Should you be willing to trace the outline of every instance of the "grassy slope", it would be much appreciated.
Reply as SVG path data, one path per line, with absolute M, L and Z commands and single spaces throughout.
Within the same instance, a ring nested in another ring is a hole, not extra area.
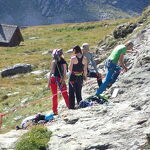
M 1 61 L 0 66 L 0 70 L 8 66 L 13 65 L 17 63 L 28 63 L 36 66 L 34 70 L 45 70 L 49 69 L 49 65 L 51 61 L 51 55 L 43 55 L 41 54 L 49 49 L 62 48 L 66 51 L 76 44 L 80 45 L 84 42 L 88 42 L 93 47 L 108 34 L 110 34 L 117 25 L 128 21 L 130 20 L 109 20 L 111 21 L 95 22 L 91 23 L 65 24 L 61 25 L 39 26 L 22 29 L 22 33 L 24 38 L 24 43 L 17 47 L 11 48 L 4 47 L 0 49 L 0 59 Z M 0 78 L 0 113 L 4 112 L 9 111 L 16 107 L 21 105 L 21 100 L 27 98 L 28 100 L 26 103 L 51 95 L 47 87 L 47 79 L 42 75 L 36 75 L 26 74 L 28 75 L 23 75 L 18 78 L 10 78 L 12 77 L 4 78 Z M 51 100 L 49 99 L 44 101 L 33 104 L 22 110 L 17 111 L 8 115 L 3 118 L 3 126 L 1 132 L 9 130 L 19 123 L 25 117 L 38 112 L 48 111 L 51 110 Z M 13 93 L 14 92 L 19 92 L 19 94 L 10 96 L 5 96 L 9 93 Z M 19 116 L 22 116 L 16 121 L 13 119 Z M 66 54 L 67 61 L 71 56 Z M 29 39 L 32 37 L 37 37 L 37 39 Z

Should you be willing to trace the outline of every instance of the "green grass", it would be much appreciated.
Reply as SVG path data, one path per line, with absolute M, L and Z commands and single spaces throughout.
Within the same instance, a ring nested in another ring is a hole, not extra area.
M 47 144 L 50 138 L 52 133 L 50 131 L 46 131 L 48 130 L 44 127 L 42 126 L 36 126 L 32 128 L 31 129 L 31 130 L 22 136 L 21 139 L 19 139 L 16 145 L 15 149 L 18 150 L 46 150 L 47 146 Z
M 117 25 L 134 20 L 132 19 L 122 19 L 120 20 L 109 20 L 98 22 L 85 23 L 67 24 L 58 25 L 40 26 L 31 27 L 25 28 L 21 30 L 24 38 L 24 42 L 22 42 L 20 46 L 14 47 L 0 47 L 0 59 L 1 61 L 0 66 L 0 70 L 4 69 L 5 67 L 20 63 L 26 63 L 34 65 L 34 70 L 49 70 L 50 66 L 51 59 L 51 55 L 42 55 L 42 53 L 50 49 L 59 48 L 63 48 L 65 51 L 71 48 L 75 45 L 80 45 L 85 42 L 90 43 L 91 51 L 95 51 L 94 47 L 107 35 L 113 32 Z M 25 74 L 21 74 L 19 77 L 15 78 L 14 77 L 0 78 L 0 113 L 10 111 L 16 107 L 23 105 L 21 101 L 24 99 L 27 99 L 26 104 L 32 101 L 46 97 L 51 95 L 50 91 L 47 87 L 47 80 L 44 76 L 46 74 L 37 75 Z M 13 128 L 20 123 L 22 119 L 30 115 L 32 115 L 38 112 L 43 112 L 51 110 L 51 99 L 47 99 L 49 100 L 44 100 L 35 104 L 30 105 L 26 108 L 11 113 L 3 118 L 3 125 L 0 133 L 8 131 Z M 70 54 L 65 54 L 65 59 L 66 57 L 68 64 L 69 62 Z M 15 95 L 7 96 L 8 93 L 12 93 L 17 92 L 19 93 Z M 13 120 L 19 115 L 21 119 L 17 120 Z

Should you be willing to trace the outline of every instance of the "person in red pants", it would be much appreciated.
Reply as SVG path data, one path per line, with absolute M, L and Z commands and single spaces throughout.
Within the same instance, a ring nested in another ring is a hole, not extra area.
M 64 99 L 67 107 L 69 108 L 69 99 L 67 89 L 67 85 L 66 87 L 65 81 L 67 69 L 67 64 L 63 56 L 63 50 L 61 49 L 55 49 L 54 51 L 53 49 L 52 55 L 53 59 L 54 59 L 51 64 L 51 68 L 49 82 L 48 87 L 51 88 L 52 94 L 52 108 L 54 115 L 57 115 L 58 113 L 58 108 L 57 110 L 58 104 L 58 87 L 61 92 Z

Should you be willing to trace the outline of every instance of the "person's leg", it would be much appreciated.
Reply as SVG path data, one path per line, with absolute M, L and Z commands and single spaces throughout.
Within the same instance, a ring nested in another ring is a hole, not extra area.
M 75 97 L 74 92 L 75 94 L 74 85 L 74 81 L 69 81 L 69 106 L 70 104 L 69 108 L 72 109 L 76 108 L 75 107 Z
M 110 83 L 113 84 L 117 79 L 120 73 L 121 69 L 121 67 L 117 66 L 114 68 L 114 72 L 111 79 Z
M 64 83 L 61 89 L 61 92 L 65 101 L 67 107 L 69 108 L 70 107 L 69 104 L 69 98 L 67 90 L 67 87 L 65 83 Z
M 97 78 L 97 82 L 99 87 L 100 87 L 102 83 L 102 79 L 101 78 Z
M 102 77 L 100 73 L 98 76 L 97 74 L 97 81 L 99 88 L 101 86 L 102 82 Z
M 97 78 L 97 81 L 99 88 L 102 83 L 101 75 L 98 76 L 96 73 L 97 72 L 90 72 L 89 70 L 87 77 Z
M 97 76 L 96 72 L 90 72 L 89 70 L 87 77 L 97 78 Z
M 106 90 L 107 86 L 111 80 L 112 76 L 114 72 L 114 68 L 115 66 L 116 65 L 112 64 L 108 67 L 108 71 L 105 77 L 105 78 L 102 83 L 100 87 L 97 89 L 96 94 L 97 95 L 102 94 L 102 92 Z
M 58 104 L 57 91 L 57 87 L 56 78 L 52 77 L 51 79 L 50 88 L 51 86 L 52 96 L 52 109 L 55 115 L 56 114 L 58 113 L 57 106 L 58 108 Z
M 82 99 L 82 90 L 83 82 L 83 78 L 84 77 L 81 76 L 77 77 L 77 79 L 75 83 L 75 87 L 74 85 L 75 89 L 75 90 L 77 102 L 79 105 L 79 103 Z

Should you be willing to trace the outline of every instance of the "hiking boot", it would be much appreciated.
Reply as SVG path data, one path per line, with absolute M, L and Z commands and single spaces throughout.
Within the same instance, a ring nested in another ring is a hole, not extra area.
M 80 109 L 79 104 L 75 106 L 75 109 L 79 109 L 79 107 Z
M 22 129 L 18 126 L 16 126 L 16 130 Z
M 58 112 L 54 112 L 54 115 L 58 115 Z
M 100 94 L 100 96 L 104 99 L 108 100 L 110 96 L 105 94 Z
M 100 95 L 94 95 L 95 97 L 99 99 L 104 98 Z

